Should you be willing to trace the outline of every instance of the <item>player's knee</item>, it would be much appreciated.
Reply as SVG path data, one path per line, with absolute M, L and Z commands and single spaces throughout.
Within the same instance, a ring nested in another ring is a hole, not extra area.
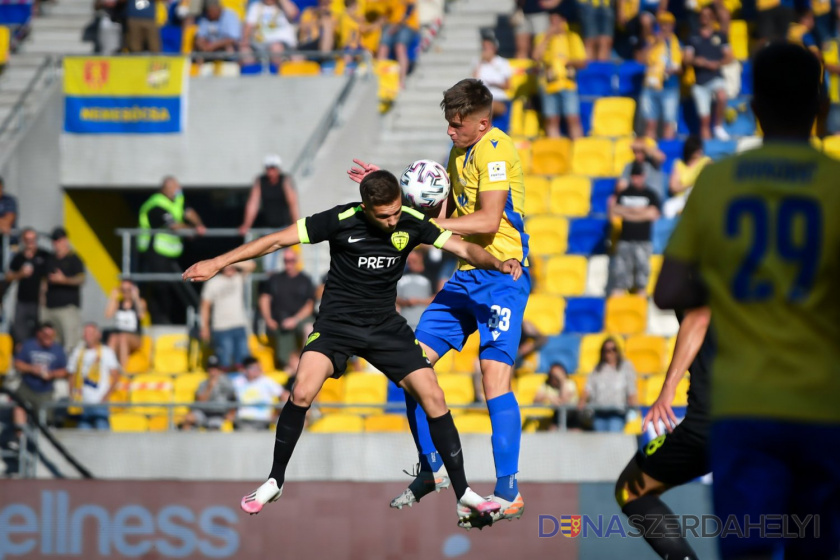
M 441 389 L 439 385 L 435 385 L 432 389 L 428 390 L 426 394 L 421 396 L 421 402 L 425 411 L 429 417 L 437 417 L 446 413 L 447 407 L 443 390 Z
M 290 397 L 291 400 L 296 406 L 307 407 L 311 405 L 316 395 L 316 391 L 312 390 L 311 388 L 304 385 L 295 384 L 292 390 Z

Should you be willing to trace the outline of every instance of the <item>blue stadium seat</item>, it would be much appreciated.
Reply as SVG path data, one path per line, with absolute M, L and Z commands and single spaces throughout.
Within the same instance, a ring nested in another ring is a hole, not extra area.
M 606 249 L 606 242 L 609 230 L 609 221 L 605 218 L 596 218 L 588 217 L 584 218 L 571 219 L 569 223 L 569 230 L 567 254 L 580 255 L 590 255 L 598 253 L 604 253 Z
M 578 333 L 582 334 L 599 333 L 603 331 L 605 314 L 605 301 L 603 298 L 591 297 L 572 297 L 566 298 L 565 321 L 564 333 Z
M 585 68 L 577 71 L 578 93 L 582 96 L 596 96 L 598 97 L 614 95 L 615 88 L 614 81 L 617 71 L 617 66 L 611 62 L 590 62 Z
M 682 158 L 684 141 L 680 139 L 676 138 L 669 140 L 660 140 L 658 144 L 659 149 L 666 155 L 666 159 L 663 165 L 662 170 L 666 177 L 670 177 L 673 166 L 676 160 Z
M 509 131 L 511 114 L 511 101 L 504 101 L 504 103 L 507 107 L 507 110 L 504 115 L 499 116 L 495 115 L 493 119 L 492 126 L 498 128 L 506 133 L 510 132 Z
M 590 215 L 603 215 L 607 213 L 607 199 L 615 193 L 616 178 L 606 177 L 608 178 L 596 178 L 592 180 L 591 201 Z
M 589 136 L 591 128 L 591 121 L 594 104 L 596 98 L 588 97 L 580 99 L 579 110 L 579 115 L 584 137 L 585 136 Z M 564 127 L 565 125 L 565 119 L 562 120 Z
M 396 405 L 391 407 L 387 407 L 385 410 L 386 413 L 403 414 L 405 413 L 405 409 L 404 390 L 389 379 L 387 387 L 387 401 L 388 405 Z
M 166 24 L 160 28 L 161 46 L 163 53 L 168 53 L 172 54 L 181 52 L 182 44 L 183 31 L 181 26 Z
M 753 95 L 753 75 L 752 62 L 748 60 L 743 62 L 742 63 L 741 86 L 741 95 Z
M 0 6 L 0 25 L 12 27 L 21 26 L 29 23 L 32 17 L 32 2 L 3 2 Z
M 539 372 L 548 372 L 552 364 L 559 363 L 563 365 L 567 372 L 572 373 L 577 370 L 579 357 L 580 343 L 580 337 L 576 335 L 566 334 L 561 334 L 549 338 L 546 344 L 540 351 L 540 357 L 538 369 Z
M 642 89 L 645 70 L 645 65 L 634 61 L 627 61 L 618 66 L 618 90 L 617 94 L 620 96 L 638 98 Z
M 692 134 L 699 134 L 699 120 L 693 98 L 690 96 L 681 100 L 678 123 L 678 134 L 682 136 Z
M 662 254 L 669 240 L 678 221 L 678 218 L 661 218 L 655 222 L 654 222 L 652 234 L 653 250 L 654 254 Z
M 751 136 L 755 134 L 756 130 L 756 121 L 750 105 L 750 98 L 745 96 L 742 96 L 728 101 L 729 111 L 733 110 L 737 113 L 734 122 L 725 124 L 725 128 L 730 135 L 734 137 Z
M 734 140 L 729 140 L 725 141 L 714 139 L 711 139 L 704 141 L 704 151 L 706 155 L 716 160 L 735 153 L 737 146 L 737 142 Z

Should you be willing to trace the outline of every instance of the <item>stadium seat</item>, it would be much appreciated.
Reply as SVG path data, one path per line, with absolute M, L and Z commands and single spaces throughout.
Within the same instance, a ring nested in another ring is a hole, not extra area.
M 606 244 L 610 230 L 609 225 L 609 221 L 605 218 L 576 218 L 569 221 L 569 227 L 566 253 L 578 255 L 591 255 L 597 253 L 604 253 L 606 250 Z
M 575 384 L 578 395 L 581 395 L 585 389 L 588 378 L 588 374 L 579 374 L 573 374 L 569 376 L 569 379 Z
M 538 86 L 535 72 L 533 71 L 535 63 L 530 59 L 508 59 L 512 73 L 510 80 L 510 86 L 507 92 L 509 98 L 514 99 L 520 97 L 530 98 L 538 93 Z
M 572 142 L 566 138 L 538 138 L 532 142 L 531 149 L 531 173 L 538 175 L 558 175 L 568 173 L 570 165 L 572 146 Z
M 141 347 L 136 351 L 130 354 L 124 370 L 125 374 L 133 375 L 150 372 L 152 361 L 152 350 L 153 346 L 151 336 L 147 335 L 141 335 Z
M 11 367 L 13 354 L 13 341 L 11 337 L 8 333 L 0 333 L 0 376 L 5 375 Z
M 531 173 L 531 140 L 519 137 L 518 137 L 513 139 L 518 154 L 520 158 L 521 166 L 523 174 L 527 175 Z
M 573 175 L 565 175 L 552 179 L 550 184 L 549 207 L 551 213 L 566 216 L 584 216 L 589 215 L 591 195 L 591 183 L 588 177 Z
M 668 337 L 675 335 L 679 329 L 679 322 L 674 312 L 670 310 L 661 310 L 651 301 L 649 301 L 648 308 L 648 323 L 647 330 L 648 334 L 659 336 Z
M 656 399 L 660 393 L 664 382 L 665 376 L 661 374 L 653 375 L 641 375 L 637 376 L 637 395 L 640 406 L 650 406 Z
M 605 302 L 603 298 L 593 297 L 579 297 L 575 298 L 567 298 L 566 302 L 565 319 L 565 327 L 564 331 L 568 333 L 578 333 L 582 334 L 602 332 L 604 325 Z
M 584 137 L 588 137 L 590 135 L 592 114 L 596 98 L 581 98 L 579 105 L 579 117 L 583 135 Z M 564 121 L 561 125 L 565 125 Z
M 749 57 L 749 35 L 747 27 L 747 22 L 743 20 L 731 20 L 729 24 L 729 39 L 733 54 L 738 61 L 746 61 Z
M 226 8 L 233 10 L 238 16 L 240 21 L 244 21 L 246 13 L 246 9 L 248 4 L 247 0 L 221 0 L 221 5 Z M 302 6 L 300 10 L 303 10 Z
M 756 120 L 750 104 L 751 97 L 747 96 L 742 96 L 727 101 L 725 129 L 733 138 L 755 135 L 756 129 Z M 737 142 L 736 146 L 732 153 L 737 149 Z
M 559 363 L 563 365 L 567 372 L 572 373 L 576 371 L 578 366 L 580 346 L 581 340 L 579 336 L 571 334 L 563 334 L 555 336 L 549 337 L 546 343 L 539 351 L 540 357 L 538 371 L 548 372 L 552 364 Z
M 536 255 L 547 255 L 562 254 L 566 252 L 569 225 L 566 219 L 562 217 L 548 216 L 536 216 L 528 219 L 526 223 L 526 229 L 530 237 L 529 243 L 531 252 Z
M 605 326 L 607 331 L 625 335 L 638 334 L 645 332 L 647 320 L 647 298 L 636 295 L 623 295 L 608 298 L 606 304 L 606 311 Z
M 668 140 L 663 139 L 658 142 L 658 148 L 665 154 L 666 158 L 661 170 L 665 176 L 669 178 L 675 161 L 682 158 L 684 141 L 680 139 L 676 138 Z
M 109 403 L 118 403 L 128 405 L 130 402 L 130 381 L 126 376 L 122 375 L 118 377 L 115 385 L 115 389 L 111 392 L 109 399 Z M 119 406 L 112 406 L 110 409 L 111 413 L 120 412 L 127 410 L 127 407 Z
M 207 375 L 203 373 L 185 373 L 179 375 L 174 378 L 173 389 L 173 402 L 185 404 L 189 404 L 195 402 L 195 396 L 199 386 L 203 380 L 207 379 Z M 187 415 L 188 407 L 182 406 L 175 409 L 174 414 L 176 418 L 176 422 L 185 415 Z
M 597 296 L 604 297 L 608 280 L 609 256 L 605 255 L 594 255 L 588 259 L 587 282 L 585 294 L 591 296 Z
M 586 67 L 577 71 L 576 78 L 578 86 L 578 92 L 580 96 L 595 96 L 600 97 L 614 95 L 614 83 L 617 72 L 617 66 L 611 62 L 593 62 L 588 63 Z
M 0 26 L 0 67 L 4 66 L 8 62 L 10 53 L 10 48 L 11 36 L 10 32 L 9 27 L 5 26 Z
M 678 222 L 678 218 L 659 218 L 653 225 L 652 231 L 653 253 L 656 254 L 662 254 Z
M 524 210 L 526 216 L 532 216 L 550 213 L 549 198 L 550 186 L 550 182 L 547 177 L 535 175 L 528 175 L 524 177 L 525 193 L 525 201 Z
M 319 405 L 320 410 L 325 413 L 340 410 L 326 405 L 344 402 L 345 382 L 347 375 L 337 378 L 331 378 L 327 379 L 317 397 L 315 402 Z
M 248 341 L 248 349 L 252 356 L 258 360 L 263 371 L 268 372 L 275 370 L 274 351 L 271 346 L 263 344 L 255 334 L 250 334 Z
M 145 415 L 132 412 L 119 412 L 111 414 L 109 419 L 112 432 L 145 432 L 149 430 L 148 419 Z
M 534 404 L 534 399 L 538 391 L 545 383 L 547 379 L 547 374 L 529 374 L 517 378 L 514 387 L 514 393 L 519 404 L 524 407 Z M 546 407 L 544 408 L 523 408 L 521 412 L 523 419 L 528 418 L 537 418 L 552 417 L 554 410 Z
M 564 301 L 561 297 L 548 294 L 531 294 L 525 310 L 524 319 L 534 324 L 541 333 L 547 336 L 551 336 L 559 334 L 563 328 Z
M 164 414 L 169 410 L 165 407 L 156 405 L 171 403 L 173 398 L 173 384 L 172 379 L 169 375 L 151 374 L 136 375 L 131 381 L 130 386 L 130 401 L 135 412 L 152 415 L 153 414 Z M 149 403 L 151 406 L 137 406 Z
M 704 141 L 704 150 L 705 154 L 715 160 L 721 159 L 726 156 L 736 153 L 737 143 L 735 140 L 725 140 L 709 139 Z
M 188 371 L 188 353 L 189 339 L 186 334 L 165 334 L 157 337 L 154 343 L 153 368 L 156 373 L 160 373 L 173 375 Z
M 637 99 L 642 89 L 645 72 L 645 65 L 635 61 L 629 60 L 619 65 L 617 70 L 618 84 L 617 95 Z
M 613 141 L 605 138 L 580 138 L 575 141 L 572 147 L 572 161 L 571 170 L 573 174 L 601 177 L 605 177 L 614 175 L 613 153 Z
M 175 427 L 177 424 L 174 417 L 170 420 L 169 413 L 165 414 L 159 414 L 153 415 L 148 418 L 148 430 L 151 432 L 163 432 Z
M 472 373 L 475 369 L 475 363 L 478 358 L 480 341 L 480 337 L 477 331 L 468 338 L 460 352 L 451 351 L 453 354 L 453 360 L 452 371 L 455 373 Z
M 633 134 L 633 122 L 635 113 L 636 103 L 634 99 L 626 97 L 599 98 L 595 103 L 592 119 L 592 136 L 607 137 L 614 137 L 629 136 Z
M 271 379 L 284 388 L 289 379 L 289 375 L 284 371 L 269 371 L 264 373 L 265 376 Z
M 475 400 L 475 389 L 471 373 L 455 373 L 453 374 L 438 374 L 438 382 L 444 393 L 447 405 L 471 405 Z M 454 413 L 461 412 L 461 409 L 452 409 Z
M 558 255 L 547 259 L 545 270 L 545 277 L 544 292 L 551 294 L 563 296 L 574 296 L 583 295 L 586 286 L 587 264 L 586 258 L 582 256 Z
M 320 65 L 316 62 L 311 60 L 292 60 L 288 61 L 284 61 L 280 67 L 280 75 L 289 77 L 302 76 L 313 76 L 320 75 L 321 71 Z
M 607 204 L 609 197 L 615 193 L 616 179 L 611 177 L 593 179 L 591 185 L 591 213 L 596 215 L 607 214 Z
M 345 382 L 343 402 L 347 404 L 366 404 L 373 405 L 380 404 L 384 405 L 387 401 L 387 379 L 384 375 L 377 373 L 351 373 L 344 376 Z M 358 407 L 344 408 L 344 412 L 355 414 L 373 414 L 381 412 L 382 408 Z
M 524 99 L 515 99 L 511 104 L 511 108 L 509 120 L 509 134 L 514 137 L 518 137 L 535 138 L 539 136 L 540 130 L 539 116 L 534 110 L 526 108 Z
M 436 374 L 444 374 L 453 372 L 454 358 L 456 354 L 455 350 L 451 350 L 439 358 L 434 367 Z M 531 268 L 533 269 L 533 264 Z
M 649 261 L 650 271 L 648 283 L 646 291 L 648 295 L 652 296 L 660 273 L 663 261 L 663 256 L 661 255 L 655 254 L 651 256 Z
M 828 155 L 835 158 L 840 159 L 840 135 L 835 135 L 833 136 L 828 136 L 823 139 L 822 146 L 823 151 Z
M 608 338 L 613 339 L 621 350 L 624 351 L 624 339 L 620 336 L 614 334 L 602 333 L 586 335 L 581 338 L 581 344 L 579 356 L 578 373 L 585 374 L 591 373 L 597 365 L 600 360 L 600 351 L 603 344 Z
M 753 95 L 753 74 L 752 62 L 749 60 L 745 60 L 741 62 L 742 67 L 741 76 L 741 88 L 740 95 Z
M 462 434 L 492 434 L 492 426 L 488 413 L 472 412 L 469 413 L 461 414 L 454 416 L 454 422 L 459 433 Z
M 625 355 L 633 364 L 638 373 L 658 374 L 664 371 L 665 363 L 666 342 L 664 338 L 658 336 L 644 335 L 635 335 L 627 338 L 625 349 Z
M 674 400 L 671 406 L 678 407 L 688 405 L 688 391 L 690 383 L 690 374 L 686 374 L 681 379 L 676 388 Z
M 388 60 L 376 60 L 374 67 L 375 73 L 379 80 L 378 93 L 378 97 L 380 104 L 380 112 L 385 112 L 396 99 L 400 92 L 399 73 L 399 65 L 396 61 Z
M 312 424 L 309 430 L 315 433 L 359 433 L 365 431 L 365 426 L 363 418 L 357 414 L 346 412 L 336 413 L 327 414 Z
M 405 414 L 377 414 L 364 417 L 364 432 L 409 432 L 409 424 Z

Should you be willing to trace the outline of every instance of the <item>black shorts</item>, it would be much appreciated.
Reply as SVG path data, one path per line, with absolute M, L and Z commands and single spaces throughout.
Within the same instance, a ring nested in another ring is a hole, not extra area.
M 756 15 L 756 34 L 759 39 L 782 40 L 787 36 L 788 28 L 794 17 L 794 13 L 792 9 L 786 6 L 780 5 L 769 9 L 758 11 Z
M 649 476 L 665 484 L 674 486 L 683 484 L 710 472 L 708 449 L 708 437 L 710 426 L 708 421 L 687 417 L 675 427 L 673 432 L 657 437 L 646 445 L 643 451 L 636 452 L 635 460 L 640 469 Z
M 383 317 L 380 323 L 373 325 L 364 325 L 354 324 L 348 321 L 332 319 L 328 317 L 319 317 L 302 352 L 315 351 L 329 357 L 334 367 L 333 377 L 338 378 L 345 372 L 348 359 L 355 355 L 363 358 L 397 384 L 410 373 L 419 369 L 430 368 L 431 364 L 416 339 L 413 331 L 402 316 L 394 312 Z

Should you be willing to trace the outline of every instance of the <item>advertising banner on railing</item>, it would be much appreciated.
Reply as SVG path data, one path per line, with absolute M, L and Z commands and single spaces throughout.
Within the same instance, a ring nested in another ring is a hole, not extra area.
M 64 57 L 65 132 L 84 134 L 125 134 L 178 133 L 184 131 L 186 114 L 188 60 L 182 57 L 153 56 L 149 57 Z

